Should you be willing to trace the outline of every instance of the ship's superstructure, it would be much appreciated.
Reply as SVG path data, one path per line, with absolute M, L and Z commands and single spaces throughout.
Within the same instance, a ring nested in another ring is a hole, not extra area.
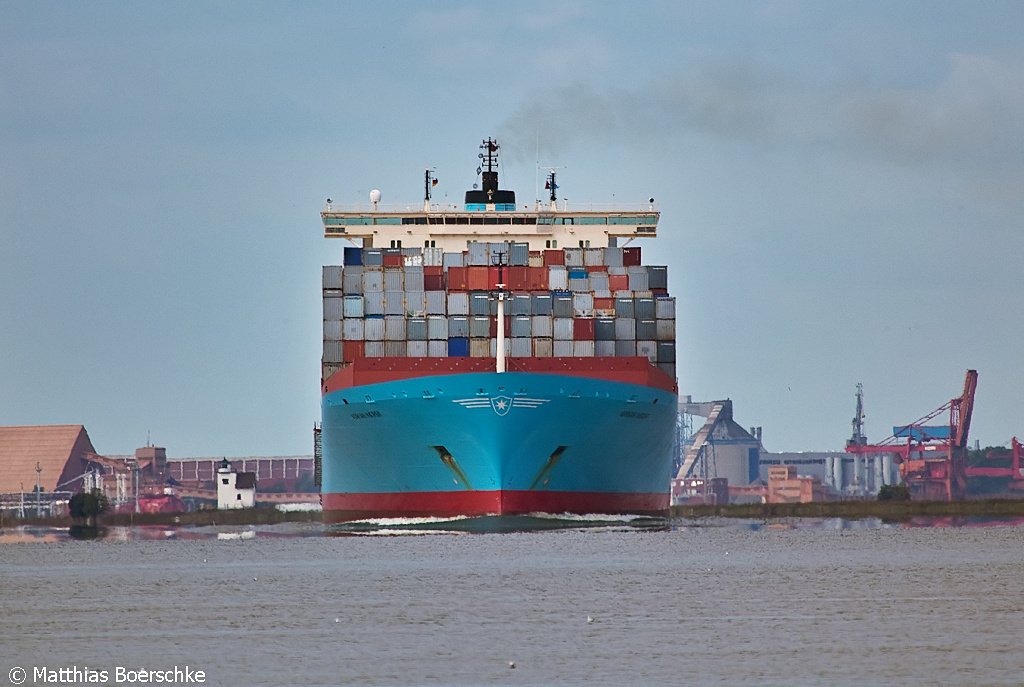
M 668 507 L 675 408 L 675 300 L 667 294 L 667 267 L 642 265 L 639 247 L 628 245 L 632 239 L 655 236 L 659 217 L 652 200 L 642 210 L 558 208 L 556 174 L 548 176 L 549 201 L 518 207 L 514 192 L 498 187 L 497 143 L 489 139 L 481 145 L 479 181 L 459 209 L 431 203 L 432 174 L 425 172 L 423 207 L 398 209 L 381 206 L 379 191 L 372 192 L 370 207 L 337 210 L 331 201 L 321 214 L 326 238 L 350 238 L 342 265 L 324 267 L 324 343 L 322 377 L 322 489 L 325 517 L 330 520 L 393 516 L 441 516 L 543 512 L 604 513 L 660 513 Z

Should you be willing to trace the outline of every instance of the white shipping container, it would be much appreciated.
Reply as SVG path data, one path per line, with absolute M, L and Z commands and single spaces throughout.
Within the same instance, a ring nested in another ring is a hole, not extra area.
M 445 345 L 448 334 L 448 324 L 447 317 L 433 315 L 427 317 L 427 338 L 431 340 L 445 340 Z M 445 349 L 445 355 L 447 355 L 447 349 Z
M 407 355 L 410 357 L 428 357 L 428 342 L 424 340 L 407 341 Z
M 385 319 L 385 340 L 390 341 L 404 341 L 406 338 L 406 319 L 401 316 L 387 316 Z
M 362 340 L 366 337 L 364 335 L 365 327 L 365 320 L 361 319 L 345 319 L 343 322 L 342 334 L 344 340 Z
M 567 318 L 555 317 L 553 320 L 553 338 L 556 340 L 566 340 L 571 341 L 573 338 L 573 322 L 572 318 Z
M 385 338 L 385 320 L 382 318 L 368 318 L 364 320 L 364 339 L 368 341 L 383 341 Z
M 657 342 L 644 340 L 645 341 L 637 341 L 636 346 L 636 355 L 647 357 L 651 363 L 657 363 Z
M 383 273 L 383 282 L 385 291 L 403 291 L 405 287 L 404 284 L 404 273 L 402 269 L 390 267 L 386 267 Z
M 629 287 L 631 291 L 647 291 L 649 288 L 648 273 L 645 267 L 641 266 L 631 266 L 627 268 L 628 273 Z
M 428 341 L 428 357 L 447 357 L 448 347 L 447 338 L 443 340 L 432 340 Z
M 551 357 L 553 353 L 553 341 L 549 338 L 533 338 L 533 355 L 536 357 Z
M 569 247 L 564 249 L 565 259 L 565 265 L 568 267 L 584 267 L 584 248 Z
M 605 264 L 605 252 L 604 248 L 599 247 L 597 248 L 586 248 L 584 251 L 584 266 L 601 266 Z
M 342 276 L 343 290 L 344 294 L 359 294 L 363 293 L 362 267 L 349 267 L 344 272 Z
M 553 357 L 573 357 L 573 346 L 574 342 L 570 340 L 559 340 L 557 339 L 553 341 Z
M 406 311 L 405 298 L 405 291 L 386 291 L 384 296 L 385 308 L 385 314 L 394 316 L 397 315 L 404 315 Z
M 383 292 L 368 292 L 363 295 L 364 303 L 364 316 L 375 315 L 381 315 L 385 314 L 385 297 Z
M 667 298 L 660 298 L 656 299 L 656 317 L 659 319 L 675 319 L 676 305 L 676 301 L 675 297 L 669 297 Z
M 449 292 L 447 295 L 447 311 L 449 315 L 469 315 L 469 294 L 466 292 Z
M 344 318 L 360 318 L 364 317 L 364 298 L 360 295 L 350 295 L 344 297 Z
M 342 339 L 342 320 L 323 320 L 323 339 L 325 340 L 337 341 Z
M 340 320 L 344 315 L 344 299 L 339 297 L 323 297 L 323 318 L 331 320 Z
M 461 267 L 465 264 L 463 253 L 459 252 L 445 252 L 443 255 L 443 265 L 445 268 L 452 267 Z M 444 356 L 448 355 L 446 350 Z M 431 357 L 434 357 L 432 353 Z
M 403 265 L 407 267 L 422 267 L 424 263 L 423 262 L 423 257 L 420 253 L 415 255 L 403 255 Z
M 323 345 L 323 363 L 339 363 L 343 362 L 343 347 L 341 341 L 328 340 L 324 340 Z
M 575 293 L 590 293 L 590 282 L 589 278 L 569 278 L 568 282 L 569 286 L 569 290 Z
M 442 315 L 446 314 L 446 309 L 447 295 L 445 291 L 440 291 L 434 290 L 425 292 L 426 312 L 429 315 Z
M 553 321 L 551 316 L 547 315 L 534 315 L 532 318 L 531 328 L 532 336 L 537 337 L 551 338 L 553 335 Z
M 574 316 L 578 317 L 593 317 L 594 297 L 592 293 L 576 293 L 573 297 Z
M 342 266 L 323 266 L 323 289 L 343 289 Z
M 528 266 L 533 267 L 544 267 L 543 259 L 543 255 L 530 255 L 528 259 Z
M 364 351 L 365 357 L 375 358 L 384 357 L 385 351 L 385 345 L 383 341 L 366 341 L 364 345 Z

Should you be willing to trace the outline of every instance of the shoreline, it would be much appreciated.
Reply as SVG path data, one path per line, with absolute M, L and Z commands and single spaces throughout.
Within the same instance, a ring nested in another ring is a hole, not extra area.
M 680 505 L 671 507 L 669 517 L 673 519 L 697 520 L 714 518 L 745 519 L 808 518 L 812 519 L 835 518 L 854 520 L 873 518 L 896 521 L 927 517 L 1024 518 L 1024 499 L 990 499 L 950 502 L 883 501 L 840 501 L 804 503 L 714 505 Z M 273 507 L 221 511 L 213 510 L 182 513 L 124 514 L 107 514 L 99 518 L 97 526 L 139 526 L 186 527 L 256 525 L 287 523 L 322 523 L 322 511 L 279 511 Z M 68 528 L 79 525 L 68 516 L 49 518 L 20 518 L 0 517 L 0 530 L 29 526 Z

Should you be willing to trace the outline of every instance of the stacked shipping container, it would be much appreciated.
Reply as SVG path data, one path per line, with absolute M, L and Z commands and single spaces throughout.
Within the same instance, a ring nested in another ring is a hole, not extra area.
M 365 357 L 496 357 L 497 302 L 492 294 L 501 278 L 506 288 L 505 354 L 512 357 L 578 357 L 643 356 L 675 378 L 675 299 L 668 295 L 666 266 L 641 266 L 639 247 L 571 248 L 530 252 L 526 243 L 473 243 L 463 253 L 445 252 L 437 248 L 345 248 L 344 265 L 323 267 L 323 379 L 327 379 L 346 363 Z M 496 262 L 506 263 L 499 271 Z

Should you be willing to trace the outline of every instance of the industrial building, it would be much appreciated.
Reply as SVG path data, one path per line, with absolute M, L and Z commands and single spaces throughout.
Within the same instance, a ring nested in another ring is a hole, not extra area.
M 81 481 L 89 471 L 96 457 L 95 450 L 83 425 L 50 425 L 46 426 L 12 426 L 0 427 L 0 510 L 25 516 L 46 516 L 53 512 L 63 512 L 72 493 L 82 489 Z

